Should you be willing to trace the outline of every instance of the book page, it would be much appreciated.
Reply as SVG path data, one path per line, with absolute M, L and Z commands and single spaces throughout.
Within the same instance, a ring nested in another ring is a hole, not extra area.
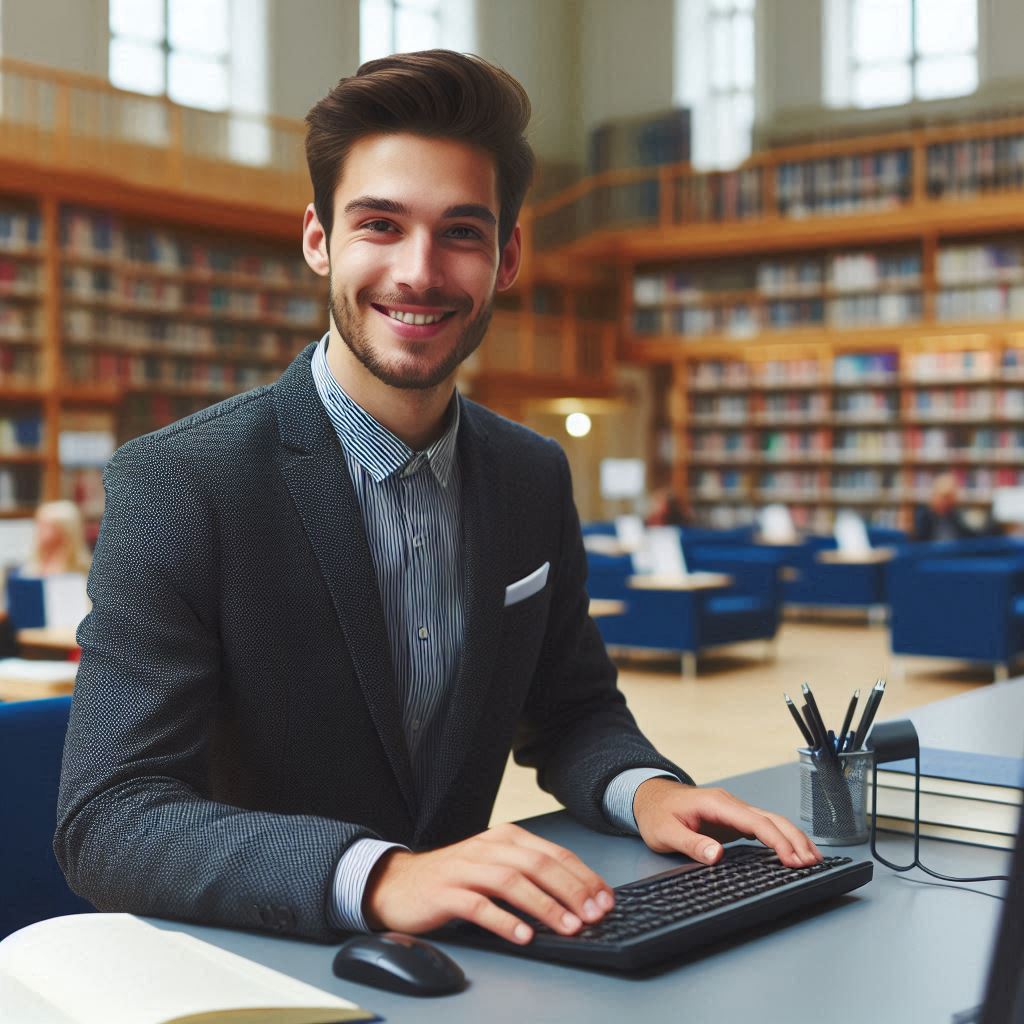
M 185 934 L 161 930 L 128 914 L 83 914 L 51 919 L 30 926 L 0 941 L 0 972 L 41 994 L 74 1024 L 162 1024 L 227 1020 L 235 1024 L 327 1024 L 338 1021 L 373 1019 L 373 1015 L 348 1001 Z

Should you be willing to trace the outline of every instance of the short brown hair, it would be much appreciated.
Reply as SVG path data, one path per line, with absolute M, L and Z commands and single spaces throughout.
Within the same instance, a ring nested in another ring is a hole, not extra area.
M 332 229 L 334 192 L 350 149 L 362 136 L 405 132 L 466 142 L 487 151 L 495 161 L 500 200 L 499 243 L 502 248 L 511 236 L 533 174 L 534 156 L 524 135 L 531 113 L 529 98 L 521 84 L 507 72 L 478 57 L 441 49 L 394 55 L 362 64 L 355 75 L 344 79 L 307 113 L 306 153 L 317 215 L 328 237 Z

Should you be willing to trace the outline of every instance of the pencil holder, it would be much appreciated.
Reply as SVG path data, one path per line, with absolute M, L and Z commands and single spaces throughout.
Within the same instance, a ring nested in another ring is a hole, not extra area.
M 800 813 L 802 826 L 816 845 L 836 846 L 855 845 L 867 842 L 869 837 L 867 806 L 873 751 L 868 750 L 838 755 L 838 763 L 816 751 L 801 748 L 799 752 L 801 796 Z

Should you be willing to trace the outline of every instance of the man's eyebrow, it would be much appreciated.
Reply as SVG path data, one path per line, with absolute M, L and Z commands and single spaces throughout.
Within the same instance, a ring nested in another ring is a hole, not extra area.
M 486 206 L 481 204 L 460 204 L 446 209 L 443 215 L 445 219 L 458 218 L 473 218 L 481 220 L 491 225 L 496 225 L 496 218 L 492 211 Z
M 344 208 L 345 214 L 361 211 L 369 211 L 402 215 L 409 215 L 409 208 L 404 204 L 395 200 L 370 196 L 359 196 L 348 202 Z

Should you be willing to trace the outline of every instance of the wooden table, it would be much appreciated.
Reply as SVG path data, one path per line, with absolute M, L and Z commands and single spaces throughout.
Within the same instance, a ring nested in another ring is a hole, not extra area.
M 729 586 L 732 582 L 732 578 L 726 574 L 714 572 L 694 572 L 683 575 L 634 575 L 627 578 L 627 585 L 634 589 L 672 591 L 689 591 L 722 588 Z
M 77 665 L 71 661 L 61 664 L 67 667 L 66 675 L 61 679 L 43 680 L 34 677 L 27 673 L 23 677 L 9 671 L 0 671 L 0 701 L 8 702 L 13 701 L 32 700 L 65 695 L 73 693 Z
M 589 613 L 593 618 L 618 615 L 624 614 L 626 610 L 626 604 L 624 601 L 612 599 L 590 598 Z
M 18 645 L 24 650 L 42 651 L 48 654 L 60 653 L 67 654 L 77 650 L 76 629 L 68 627 L 41 627 L 39 628 L 27 628 L 17 631 L 16 638 Z
M 877 548 L 859 552 L 845 552 L 838 549 L 829 549 L 818 552 L 816 558 L 818 562 L 829 564 L 856 565 L 863 565 L 882 564 L 892 560 L 896 552 L 891 548 Z

